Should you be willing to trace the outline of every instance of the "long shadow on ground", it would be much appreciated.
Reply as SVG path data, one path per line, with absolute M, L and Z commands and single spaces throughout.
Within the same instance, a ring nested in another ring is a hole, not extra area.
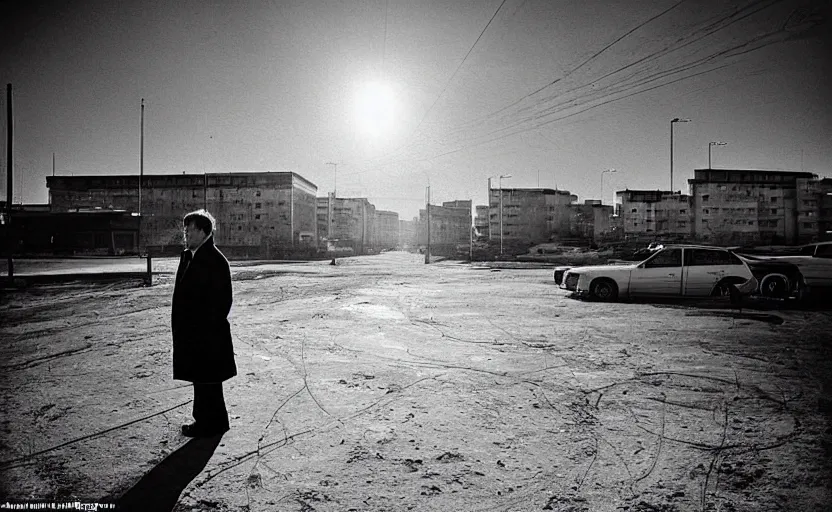
M 117 502 L 117 511 L 171 511 L 177 503 L 182 492 L 188 485 L 205 467 L 222 439 L 223 434 L 206 438 L 194 438 L 168 456 L 147 473 L 132 487 L 121 496 Z

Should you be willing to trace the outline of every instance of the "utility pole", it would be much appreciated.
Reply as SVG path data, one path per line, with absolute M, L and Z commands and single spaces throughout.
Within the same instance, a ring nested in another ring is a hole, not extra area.
M 474 228 L 473 221 L 473 213 L 469 208 L 469 261 L 472 262 L 473 260 L 473 232 Z M 472 206 L 473 208 L 473 203 Z
M 12 102 L 12 85 L 10 82 L 7 86 L 7 186 L 7 200 L 6 225 L 8 260 L 8 277 L 10 282 L 14 275 L 11 215 L 12 210 L 13 172 L 13 125 Z
M 425 265 L 430 263 L 431 234 L 430 203 L 430 185 L 427 188 L 427 202 L 426 206 L 427 228 L 427 242 L 425 254 Z
M 489 177 L 488 180 L 487 209 L 488 217 L 488 236 L 489 242 L 492 238 L 492 234 L 491 223 L 491 202 L 490 198 L 491 194 L 491 177 Z
M 500 201 L 499 205 L 500 229 L 500 255 L 503 256 L 503 198 L 502 179 L 506 178 L 510 178 L 512 177 L 511 173 L 506 175 L 500 175 L 498 179 L 499 179 L 499 185 Z
M 337 166 L 338 164 L 334 162 L 327 162 L 326 165 L 332 165 L 334 168 L 334 188 L 333 192 L 337 198 Z
M 53 152 L 52 155 L 52 175 L 54 178 L 55 174 L 55 152 Z
M 138 241 L 138 252 L 141 257 L 142 227 L 142 192 L 143 170 L 143 157 L 144 135 L 144 100 L 142 97 L 141 102 L 140 133 L 140 171 L 138 187 L 138 212 L 139 218 Z
M 138 187 L 138 211 L 140 218 L 142 211 L 142 189 L 143 167 L 143 159 L 144 125 L 144 100 L 142 97 L 141 102 L 140 133 L 140 173 Z

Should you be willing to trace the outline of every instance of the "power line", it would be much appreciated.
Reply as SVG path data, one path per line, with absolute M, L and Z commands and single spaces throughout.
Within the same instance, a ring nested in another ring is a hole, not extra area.
M 487 29 L 500 11 L 507 0 L 503 0 L 468 51 L 461 62 L 456 68 L 434 101 L 425 113 L 416 127 L 411 133 L 408 139 L 412 139 L 417 134 L 419 129 L 425 120 L 432 111 L 435 106 L 445 93 L 447 89 L 478 43 Z M 408 146 L 410 143 L 406 143 L 393 151 L 394 154 L 403 148 Z
M 729 52 L 748 45 L 774 33 L 770 33 L 755 38 L 750 41 L 710 55 L 674 68 L 643 77 L 634 84 L 629 85 L 623 89 L 614 85 L 605 87 L 601 90 L 597 90 L 584 97 L 579 96 L 547 107 L 543 110 L 520 119 L 508 125 L 483 135 L 461 139 L 459 143 L 464 144 L 466 140 L 472 140 L 505 131 L 510 129 L 545 117 L 552 114 L 557 114 L 570 107 L 581 107 L 580 103 L 585 97 L 597 96 L 594 100 L 590 99 L 589 101 L 603 100 L 604 96 L 609 96 L 630 90 L 645 84 L 705 63 Z M 653 53 L 634 62 L 610 72 L 600 78 L 551 97 L 544 101 L 550 101 L 563 96 L 571 92 L 576 92 L 596 83 L 604 78 L 612 76 L 641 62 L 653 60 L 668 53 L 676 51 L 689 45 L 716 31 L 731 25 L 782 0 L 775 0 L 775 2 L 763 6 L 750 12 L 743 12 L 764 2 L 757 1 L 744 7 L 708 26 L 705 33 L 701 34 L 702 28 L 687 37 L 678 41 L 680 42 L 693 38 L 680 45 L 667 47 L 662 50 Z M 740 12 L 744 15 L 723 26 L 719 26 L 720 22 L 736 17 Z M 579 111 L 581 112 L 618 100 L 614 99 L 609 101 L 605 101 L 595 106 Z M 522 133 L 529 130 L 523 129 L 505 135 L 510 136 L 517 133 Z M 448 151 L 437 156 L 442 156 L 458 152 L 458 150 Z M 504 137 L 495 137 L 485 142 L 498 140 Z M 736 54 L 748 53 L 758 47 Z M 634 75 L 630 75 L 625 81 L 633 79 Z M 483 144 L 481 142 L 475 144 L 471 147 Z M 565 116 L 554 120 L 558 120 L 569 116 Z

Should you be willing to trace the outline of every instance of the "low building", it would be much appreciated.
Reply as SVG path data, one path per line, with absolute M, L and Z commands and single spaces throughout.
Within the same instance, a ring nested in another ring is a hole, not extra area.
M 317 186 L 293 172 L 234 172 L 191 175 L 149 174 L 142 177 L 141 208 L 139 204 L 139 177 L 135 175 L 65 176 L 47 176 L 51 211 L 58 212 L 97 208 L 142 213 L 141 246 L 153 254 L 176 254 L 182 248 L 182 217 L 190 211 L 205 208 L 218 220 L 214 240 L 228 257 L 280 258 L 314 253 L 317 247 L 316 200 Z
M 682 241 L 690 239 L 693 233 L 693 214 L 690 204 L 690 196 L 676 192 L 657 190 L 634 190 L 626 189 L 615 193 L 620 202 L 620 221 L 625 239 L 634 240 L 641 240 Z
M 14 256 L 69 256 L 73 255 L 104 256 L 135 255 L 139 254 L 139 215 L 127 212 L 97 208 L 89 209 L 80 209 L 69 212 L 51 212 L 48 205 L 13 205 L 11 223 L 3 226 L 3 244 L 8 248 L 6 244 L 10 243 Z M 184 247 L 180 243 L 179 250 Z

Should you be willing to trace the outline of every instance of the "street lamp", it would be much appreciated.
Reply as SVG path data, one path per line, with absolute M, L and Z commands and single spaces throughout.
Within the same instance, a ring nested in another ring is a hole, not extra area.
M 670 121 L 670 191 L 672 195 L 673 189 L 673 151 L 674 147 L 673 142 L 673 127 L 674 123 L 683 122 L 689 122 L 692 120 L 685 118 L 675 118 Z
M 712 153 L 711 148 L 714 146 L 724 146 L 728 144 L 726 142 L 716 141 L 711 141 L 710 143 L 709 141 L 708 156 L 708 168 L 710 169 L 712 168 L 711 164 L 712 160 Z
M 601 204 L 603 204 L 603 196 L 604 178 L 604 174 L 607 173 L 616 173 L 617 171 L 616 169 L 612 168 L 604 170 L 601 173 Z M 615 202 L 614 199 L 614 195 L 613 198 L 613 207 Z
M 512 177 L 511 173 L 506 175 L 500 175 L 499 178 L 500 202 L 499 208 L 500 210 L 500 254 L 503 255 L 503 200 L 502 179 L 506 178 L 507 179 Z

